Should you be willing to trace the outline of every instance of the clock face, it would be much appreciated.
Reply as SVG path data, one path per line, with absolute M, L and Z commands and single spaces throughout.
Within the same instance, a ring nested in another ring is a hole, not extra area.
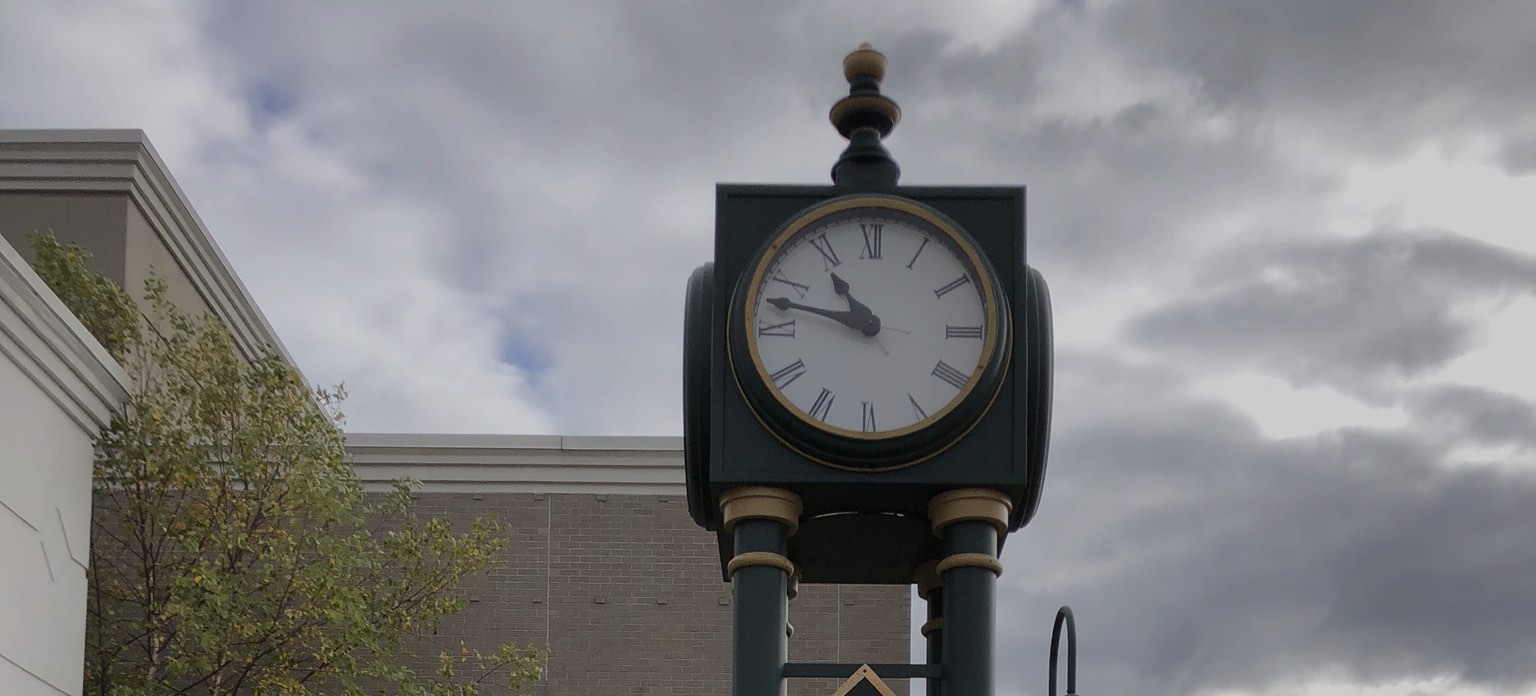
M 854 439 L 887 439 L 914 433 L 938 421 L 968 398 L 982 379 L 999 343 L 997 297 L 976 251 L 965 236 L 924 208 L 891 199 L 865 197 L 819 208 L 782 231 L 758 263 L 745 297 L 746 344 L 760 381 L 785 410 L 815 429 Z

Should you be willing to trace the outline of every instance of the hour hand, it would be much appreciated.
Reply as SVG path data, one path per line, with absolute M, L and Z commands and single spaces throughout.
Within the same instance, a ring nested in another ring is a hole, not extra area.
M 800 304 L 783 297 L 765 299 L 769 304 L 782 311 L 793 309 L 815 314 L 832 319 L 852 329 L 857 330 L 868 336 L 876 336 L 879 332 L 880 326 L 879 319 L 869 312 L 866 307 L 864 311 L 844 310 L 834 310 Z
M 872 310 L 854 298 L 849 293 L 850 285 L 835 273 L 830 273 L 835 293 L 846 298 L 849 305 L 850 311 L 863 314 L 872 315 Z

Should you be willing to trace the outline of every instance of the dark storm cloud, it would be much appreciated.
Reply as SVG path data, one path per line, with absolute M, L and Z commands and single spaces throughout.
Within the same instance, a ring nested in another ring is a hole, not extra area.
M 1343 430 L 1312 438 L 1267 442 L 1239 415 L 1220 404 L 1189 399 L 1166 389 L 1161 370 L 1128 367 L 1106 358 L 1067 353 L 1061 361 L 1060 400 L 1092 398 L 1057 426 L 1044 505 L 1035 523 L 1012 539 L 1005 556 L 1000 634 L 1003 693 L 1042 693 L 1050 620 L 1058 603 L 1074 605 L 1081 633 L 1080 689 L 1085 693 L 1198 694 L 1224 688 L 1287 690 L 1319 677 L 1375 684 L 1447 677 L 1500 692 L 1527 689 L 1536 678 L 1536 515 L 1536 476 L 1490 468 L 1445 469 L 1436 446 L 1407 432 Z
M 1536 450 L 1536 405 L 1518 396 L 1482 388 L 1462 385 L 1438 385 L 1410 395 L 1407 401 L 1408 409 L 1422 427 L 1441 435 L 1451 442 L 1490 446 L 1514 446 L 1526 451 Z
M 1435 0 L 1291 1 L 1169 0 L 1119 4 L 1105 16 L 1105 32 L 1140 59 L 1172 66 L 1193 76 L 1211 101 L 1268 120 L 1298 118 L 1292 126 L 1334 138 L 1351 147 L 1386 154 L 1417 146 L 1425 135 L 1501 134 L 1521 123 L 1536 106 L 1536 42 L 1529 41 L 1531 27 L 1536 25 L 1536 5 L 1522 0 L 1450 3 Z
M 1520 176 L 1536 174 L 1536 136 L 1529 136 L 1524 138 L 1513 138 L 1506 142 L 1501 149 L 1499 155 L 1500 163 L 1506 172 L 1515 176 Z
M 1384 231 L 1357 238 L 1312 240 L 1262 245 L 1218 258 L 1191 293 L 1132 321 L 1128 333 L 1133 340 L 1212 363 L 1263 368 L 1302 384 L 1324 383 L 1351 390 L 1368 389 L 1374 380 L 1416 376 L 1441 366 L 1465 352 L 1477 336 L 1477 319 L 1463 310 L 1468 301 L 1516 297 L 1536 292 L 1536 260 L 1513 251 L 1449 233 L 1425 231 Z
M 1098 45 L 1096 18 L 1063 9 L 1046 13 L 1025 31 L 990 49 L 949 50 L 929 36 L 918 33 L 890 43 L 891 64 L 910 74 L 891 79 L 889 91 L 903 104 L 905 119 L 890 144 L 910 183 L 1005 183 L 1029 186 L 1031 251 L 1044 265 L 1081 278 L 1133 275 L 1133 281 L 1165 274 L 1192 246 L 1220 240 L 1213 224 L 1239 211 L 1255 215 L 1293 203 L 1298 193 L 1310 196 L 1329 184 L 1328 177 L 1296 168 L 1263 130 L 1243 121 L 1216 131 L 1201 128 L 1205 121 L 1228 118 L 1225 108 L 1215 103 L 1189 103 L 1176 93 L 1129 98 L 1103 89 L 1104 112 L 1083 112 L 1049 103 L 1060 98 L 1045 82 L 1076 82 L 1077 61 L 1102 51 L 1113 54 L 1115 47 Z

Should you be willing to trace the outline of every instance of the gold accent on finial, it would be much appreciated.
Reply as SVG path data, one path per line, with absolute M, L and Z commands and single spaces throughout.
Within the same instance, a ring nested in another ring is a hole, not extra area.
M 940 535 L 945 526 L 962 521 L 984 521 L 993 525 L 1000 535 L 1007 532 L 1012 505 L 1011 500 L 1006 494 L 996 490 L 976 488 L 949 490 L 932 498 L 928 506 L 929 516 L 935 535 Z
M 864 42 L 857 49 L 846 56 L 843 62 L 844 75 L 846 80 L 851 83 L 860 76 L 871 76 L 877 83 L 884 79 L 887 62 L 886 56 L 873 48 L 870 43 Z
M 858 111 L 878 113 L 890 123 L 892 128 L 899 122 L 901 113 L 897 104 L 888 97 L 878 94 L 860 94 L 845 97 L 834 104 L 829 114 L 829 119 L 845 137 L 850 137 L 857 128 L 844 128 L 843 123 L 850 113 Z M 863 126 L 875 131 L 878 136 L 883 137 L 886 133 L 872 126 Z

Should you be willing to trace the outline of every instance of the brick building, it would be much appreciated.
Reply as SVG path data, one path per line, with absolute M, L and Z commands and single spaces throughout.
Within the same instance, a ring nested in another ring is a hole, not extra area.
M 502 567 L 465 585 L 470 610 L 445 622 L 435 641 L 456 649 L 460 641 L 533 643 L 550 649 L 549 669 L 533 692 L 547 696 L 721 694 L 730 691 L 731 587 L 721 578 L 714 536 L 695 527 L 686 511 L 680 438 L 496 435 L 348 434 L 360 477 L 377 490 L 404 476 L 423 482 L 415 503 L 422 514 L 465 521 L 481 513 L 494 513 L 509 524 L 510 550 Z M 150 267 L 166 279 L 172 298 L 190 312 L 210 311 L 225 320 L 243 351 L 265 343 L 282 351 L 281 343 L 141 131 L 0 131 L 0 238 L 25 257 L 28 230 L 50 228 L 61 241 L 80 243 L 94 254 L 99 270 L 137 294 Z M 910 591 L 906 586 L 804 586 L 790 607 L 792 661 L 905 662 L 909 653 Z M 56 692 L 79 694 L 79 674 L 41 677 L 0 671 L 0 693 L 32 693 L 30 685 L 49 685 Z M 28 627 L 27 639 L 68 655 L 81 655 L 78 631 Z M 791 680 L 791 694 L 832 693 L 835 681 Z M 10 658 L 7 629 L 0 629 L 0 665 Z M 422 651 L 424 666 L 439 650 L 430 645 Z
M 512 530 L 508 566 L 466 587 L 472 609 L 444 627 L 445 647 L 454 647 L 460 637 L 546 644 L 552 653 L 542 694 L 718 694 L 730 692 L 731 586 L 721 580 L 714 536 L 697 528 L 687 514 L 682 485 L 680 438 L 361 434 L 348 437 L 360 475 L 374 487 L 407 476 L 424 482 L 416 501 L 421 512 L 463 521 L 488 510 L 502 516 Z M 903 662 L 908 658 L 909 600 L 907 586 L 803 586 L 790 607 L 792 660 Z M 831 693 L 836 684 L 794 680 L 790 693 Z

